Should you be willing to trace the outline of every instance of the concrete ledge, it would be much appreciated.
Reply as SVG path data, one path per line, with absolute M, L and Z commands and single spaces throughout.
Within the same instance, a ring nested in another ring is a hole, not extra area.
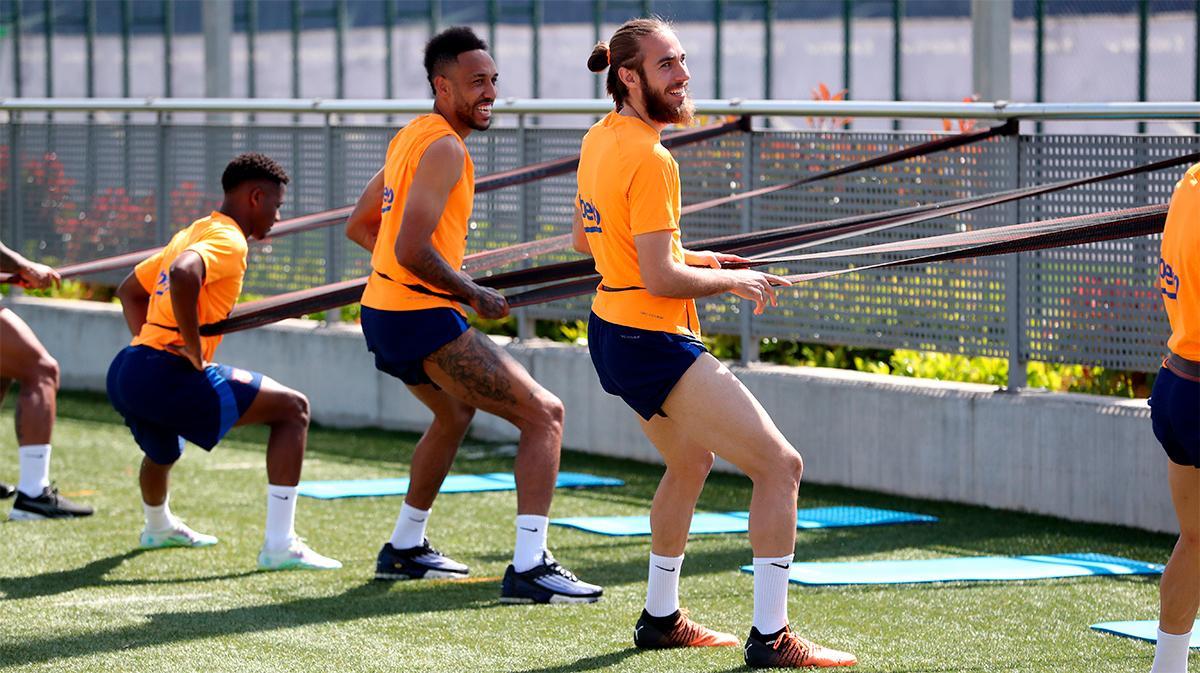
M 1153 436 L 1146 401 L 1071 394 L 1002 393 L 989 386 L 941 382 L 827 369 L 758 365 L 733 368 L 741 380 L 752 390 L 805 459 L 807 481 L 1046 514 L 1074 520 L 1127 525 L 1157 531 L 1178 531 L 1166 486 L 1166 458 Z M 315 322 L 293 320 L 227 337 L 219 352 L 221 362 L 261 371 L 309 395 L 315 420 L 324 424 L 422 430 L 432 417 L 398 381 L 376 371 L 357 325 L 322 326 Z M 661 462 L 623 402 L 602 392 L 585 348 L 542 341 L 504 342 L 506 348 L 567 405 L 564 445 L 582 451 L 651 462 Z M 60 362 L 64 387 L 103 391 L 108 362 L 129 338 L 118 306 L 89 302 L 21 298 L 9 302 Z M 478 437 L 515 440 L 515 429 L 496 417 L 479 413 L 471 430 Z M 731 466 L 718 460 L 717 469 L 733 471 Z

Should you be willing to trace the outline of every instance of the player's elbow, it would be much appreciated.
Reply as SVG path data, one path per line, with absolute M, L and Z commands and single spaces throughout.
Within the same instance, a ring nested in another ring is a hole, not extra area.
M 119 286 L 116 292 L 116 295 L 122 305 L 128 305 L 133 303 L 141 296 L 146 294 L 134 274 L 130 272 Z
M 411 271 L 420 267 L 425 256 L 422 251 L 426 246 L 411 243 L 404 240 L 403 237 L 398 237 L 394 250 L 397 262 L 403 267 Z
M 643 279 L 645 288 L 650 295 L 661 297 L 675 297 L 674 285 L 671 281 L 669 275 L 665 273 L 653 273 L 647 274 L 643 271 Z

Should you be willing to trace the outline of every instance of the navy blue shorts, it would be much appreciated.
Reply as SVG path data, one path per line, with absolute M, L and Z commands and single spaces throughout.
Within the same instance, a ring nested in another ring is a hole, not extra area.
M 1158 373 L 1149 402 L 1151 407 L 1153 431 L 1172 462 L 1180 465 L 1200 468 L 1200 382 L 1185 379 L 1164 366 Z
M 466 320 L 459 312 L 449 308 L 438 308 L 409 311 L 388 311 L 362 306 L 361 323 L 368 350 L 375 355 L 375 365 L 378 370 L 393 376 L 410 386 L 433 383 L 424 370 L 424 359 L 468 330 L 469 326 Z
M 137 443 L 150 460 L 161 465 L 172 464 L 181 457 L 184 439 L 210 451 L 246 412 L 258 394 L 262 379 L 261 373 L 211 363 L 202 373 L 183 357 L 146 346 L 130 346 L 119 352 L 110 366 L 107 376 L 107 392 L 112 405 L 123 416 Z
M 620 397 L 644 419 L 649 420 L 656 415 L 666 416 L 661 407 L 678 381 L 692 364 L 707 350 L 701 341 L 690 336 L 633 328 L 608 322 L 593 314 L 589 318 L 588 341 L 591 357 L 603 388 L 606 392 Z

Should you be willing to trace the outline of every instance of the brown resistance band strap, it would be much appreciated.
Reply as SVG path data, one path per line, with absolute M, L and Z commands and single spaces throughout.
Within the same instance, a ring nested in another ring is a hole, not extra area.
M 476 183 L 476 193 L 484 193 L 572 172 L 578 167 L 579 154 L 483 176 Z M 57 269 L 63 278 L 68 278 L 124 269 L 136 265 L 159 251 L 160 246 L 107 258 L 61 266 Z M 342 223 L 353 212 L 353 205 L 283 220 L 272 228 L 271 239 L 323 228 Z M 667 148 L 680 147 L 701 142 L 733 132 L 750 130 L 750 118 L 743 116 L 734 120 L 672 134 L 663 138 L 662 143 Z M 562 250 L 569 246 L 569 236 L 557 240 L 557 247 L 553 251 Z M 13 274 L 0 273 L 0 283 L 17 282 Z
M 967 246 L 954 250 L 876 264 L 830 271 L 786 276 L 786 280 L 793 283 L 802 283 L 846 274 L 891 267 L 922 264 L 1061 247 L 1161 233 L 1167 210 L 1166 204 L 1139 208 L 1042 222 L 1045 230 L 1030 234 L 1013 227 L 1016 232 L 985 244 Z M 589 293 L 600 279 L 596 276 L 542 287 L 508 296 L 509 305 L 514 308 L 565 299 Z
M 864 233 L 932 220 L 954 214 L 1075 187 L 1194 162 L 1200 158 L 1199 152 L 1107 174 L 904 209 L 710 239 L 694 243 L 717 251 L 750 254 L 784 248 L 807 247 L 839 239 L 855 233 Z M 518 293 L 509 297 L 511 307 L 518 307 L 573 297 L 593 292 L 600 282 L 590 259 L 577 262 L 550 265 L 478 279 L 480 284 L 495 288 L 511 287 L 573 278 L 577 280 Z M 268 324 L 282 318 L 338 307 L 358 301 L 366 281 L 360 281 L 358 296 L 345 289 L 335 291 L 332 285 L 303 291 L 303 299 L 288 295 L 239 305 L 228 320 L 206 328 L 218 333 Z M 325 289 L 335 293 L 322 300 Z M 256 315 L 260 311 L 271 311 L 265 315 Z

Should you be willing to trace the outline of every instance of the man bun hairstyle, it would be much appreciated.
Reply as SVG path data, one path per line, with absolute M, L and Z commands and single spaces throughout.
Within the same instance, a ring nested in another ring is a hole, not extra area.
M 427 74 L 427 78 L 433 92 L 436 96 L 436 90 L 432 84 L 435 76 L 443 73 L 445 67 L 456 62 L 459 55 L 465 52 L 477 50 L 487 51 L 488 47 L 487 43 L 476 35 L 471 28 L 464 26 L 457 26 L 446 29 L 429 40 L 425 47 L 424 58 L 424 64 Z
M 660 17 L 654 17 L 633 19 L 622 24 L 608 42 L 600 42 L 593 48 L 587 63 L 590 72 L 599 73 L 607 68 L 606 89 L 615 102 L 617 111 L 621 111 L 629 94 L 628 89 L 618 76 L 618 70 L 623 67 L 635 71 L 644 76 L 641 63 L 643 57 L 640 43 L 642 38 L 659 32 L 668 32 L 672 30 L 671 25 Z
M 252 181 L 264 180 L 273 182 L 278 185 L 287 185 L 290 179 L 286 171 L 275 161 L 266 155 L 254 152 L 240 154 L 231 160 L 224 170 L 221 179 L 223 190 L 228 193 L 244 183 Z

